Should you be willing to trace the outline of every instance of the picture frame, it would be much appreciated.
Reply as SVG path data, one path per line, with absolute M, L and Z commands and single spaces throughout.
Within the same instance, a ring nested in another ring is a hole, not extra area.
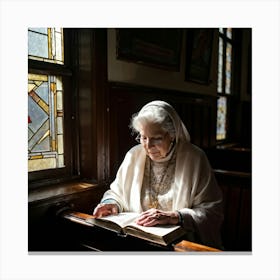
M 182 40 L 182 29 L 178 28 L 121 28 L 116 30 L 116 37 L 117 41 L 116 48 L 116 53 L 117 59 L 144 65 L 172 71 L 180 71 L 181 50 Z
M 187 30 L 186 45 L 186 59 L 185 80 L 202 84 L 210 84 L 210 72 L 212 53 L 213 38 L 214 34 L 214 29 L 208 28 L 194 28 Z

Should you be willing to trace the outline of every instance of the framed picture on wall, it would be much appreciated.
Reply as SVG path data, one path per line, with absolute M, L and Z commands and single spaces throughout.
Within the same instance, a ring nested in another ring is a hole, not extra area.
M 210 81 L 209 77 L 211 64 L 212 50 L 213 39 L 214 33 L 214 29 L 206 28 L 196 28 L 187 30 L 186 45 L 186 61 L 185 80 L 199 83 L 204 84 L 208 84 Z
M 117 59 L 151 66 L 173 71 L 180 71 L 180 65 L 181 47 L 182 39 L 182 29 L 178 28 L 122 28 L 120 29 L 116 29 L 117 43 L 116 49 Z

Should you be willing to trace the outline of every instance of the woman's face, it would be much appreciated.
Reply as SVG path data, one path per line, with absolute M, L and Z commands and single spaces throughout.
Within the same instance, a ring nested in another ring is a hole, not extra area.
M 139 131 L 140 135 L 140 141 L 143 146 L 145 149 L 147 154 L 151 159 L 152 160 L 159 160 L 165 158 L 170 149 L 171 145 L 173 139 L 171 137 L 168 132 L 164 131 L 159 124 L 150 123 L 145 125 L 141 126 Z

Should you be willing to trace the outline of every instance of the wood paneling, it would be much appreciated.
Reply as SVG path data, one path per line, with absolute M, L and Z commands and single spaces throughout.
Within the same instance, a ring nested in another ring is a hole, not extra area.
M 215 173 L 217 181 L 223 192 L 224 204 L 224 222 L 222 228 L 222 237 L 225 250 L 230 251 L 252 251 L 252 211 L 251 188 L 252 190 L 251 181 L 251 173 L 236 173 L 219 171 Z
M 190 93 L 159 89 L 111 83 L 109 87 L 110 119 L 109 127 L 110 135 L 110 149 L 109 154 L 110 170 L 109 174 L 111 179 L 115 176 L 117 170 L 129 148 L 136 144 L 129 128 L 129 125 L 132 114 L 137 112 L 147 103 L 154 100 L 163 100 L 171 104 L 178 113 L 188 129 L 191 136 L 191 142 L 203 148 L 208 148 L 215 145 L 215 129 L 214 129 L 216 117 L 216 97 L 194 95 Z
M 30 202 L 28 206 L 28 251 L 43 251 L 76 250 L 75 243 L 75 232 L 66 231 L 65 227 L 58 219 L 57 214 L 60 209 L 69 207 L 74 210 L 81 211 L 88 214 L 91 214 L 94 208 L 100 200 L 105 190 L 104 186 L 90 188 L 85 191 L 79 191 L 72 194 L 55 196 L 51 197 L 47 199 Z
M 77 57 L 78 59 L 76 67 L 77 83 L 77 94 L 79 118 L 80 148 L 79 152 L 80 156 L 80 169 L 82 178 L 93 178 L 100 182 L 106 181 L 107 175 L 107 151 L 108 147 L 107 140 L 108 140 L 107 101 L 106 89 L 107 83 L 107 62 L 106 41 L 106 30 L 100 29 L 96 30 L 90 29 L 80 29 L 78 33 L 77 42 Z

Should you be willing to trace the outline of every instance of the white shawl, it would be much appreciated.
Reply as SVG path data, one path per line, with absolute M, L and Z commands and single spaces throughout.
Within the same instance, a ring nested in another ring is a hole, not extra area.
M 186 231 L 194 233 L 195 241 L 221 249 L 220 228 L 223 219 L 222 206 L 222 193 L 217 185 L 210 165 L 204 152 L 199 148 L 190 143 L 190 138 L 187 130 L 176 112 L 168 103 L 161 101 L 154 101 L 141 108 L 146 109 L 150 106 L 160 106 L 167 110 L 174 124 L 176 132 L 176 156 L 175 179 L 172 187 L 174 191 L 173 204 L 171 211 L 180 210 L 183 217 L 183 225 Z M 128 151 L 118 171 L 115 179 L 112 183 L 109 190 L 104 194 L 102 201 L 109 199 L 114 199 L 120 206 L 122 211 L 127 211 L 142 212 L 141 201 L 140 197 L 146 157 L 146 153 L 141 144 L 135 146 Z

